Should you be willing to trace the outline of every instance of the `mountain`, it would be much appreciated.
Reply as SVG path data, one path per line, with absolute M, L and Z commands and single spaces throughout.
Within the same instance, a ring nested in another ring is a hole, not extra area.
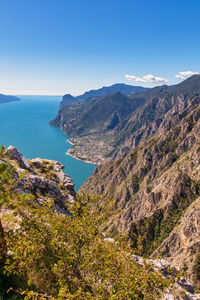
M 184 87 L 189 83 L 198 81 L 199 77 L 195 77 L 181 84 L 174 89 L 178 93 L 177 98 L 171 94 L 171 89 L 164 91 L 165 95 L 150 99 L 147 106 L 145 102 L 145 107 L 152 108 L 149 103 L 155 103 L 154 110 L 163 108 L 162 118 L 157 119 L 155 111 L 153 120 L 143 128 L 144 134 L 138 145 L 132 147 L 131 151 L 117 159 L 109 161 L 96 168 L 92 176 L 85 182 L 80 191 L 92 194 L 100 194 L 115 201 L 116 209 L 116 215 L 111 215 L 104 229 L 113 237 L 119 232 L 126 232 L 134 248 L 140 242 L 141 248 L 141 255 L 154 258 L 159 256 L 187 270 L 188 275 L 198 288 L 200 287 L 200 174 L 200 162 L 199 158 L 200 148 L 200 95 L 196 96 L 199 86 L 190 92 Z M 143 107 L 139 114 L 147 116 Z M 165 109 L 164 103 L 172 108 Z M 185 93 L 179 95 L 180 90 Z M 100 204 L 103 205 L 103 199 Z
M 64 107 L 59 111 L 57 116 L 54 120 L 50 122 L 50 125 L 59 126 L 66 134 L 71 135 L 85 135 L 101 131 L 105 131 L 110 130 L 114 128 L 125 118 L 135 109 L 141 104 L 143 103 L 143 100 L 139 101 L 135 101 L 123 95 L 119 92 L 111 94 L 101 98 L 96 98 L 86 102 L 82 102 L 69 106 Z
M 61 128 L 65 134 L 72 136 L 70 141 L 73 145 L 67 153 L 79 159 L 87 161 L 91 161 L 96 164 L 102 163 L 108 151 L 112 151 L 114 147 L 110 146 L 113 142 L 113 135 L 110 134 L 117 126 L 123 122 L 123 120 L 129 117 L 130 113 L 134 111 L 146 101 L 142 98 L 135 101 L 128 97 L 123 95 L 119 92 L 105 96 L 106 97 L 92 99 L 86 102 L 79 102 L 70 106 L 66 106 L 59 110 L 56 118 L 48 123 L 51 125 L 56 126 Z
M 84 94 L 77 97 L 75 98 L 79 101 L 84 101 L 89 100 L 92 98 L 96 98 L 103 97 L 109 94 L 112 94 L 118 92 L 126 96 L 130 95 L 134 93 L 140 92 L 148 90 L 148 88 L 140 87 L 142 86 L 137 86 L 127 85 L 122 83 L 118 83 L 107 87 L 103 87 L 99 89 L 86 92 Z
M 68 107 L 64 107 L 59 111 L 57 116 L 54 120 L 50 122 L 51 125 L 60 127 L 65 133 L 72 136 L 71 142 L 76 145 L 69 150 L 73 152 L 73 156 L 96 163 L 102 163 L 109 157 L 117 158 L 126 155 L 131 149 L 139 144 L 141 140 L 154 134 L 162 121 L 163 116 L 175 105 L 187 106 L 188 102 L 196 95 L 200 94 L 200 75 L 195 75 L 190 78 L 175 86 L 168 86 L 166 85 L 153 88 L 146 91 L 126 96 L 117 93 L 100 98 L 91 100 L 86 102 L 81 102 Z M 95 146 L 98 143 L 96 150 L 89 154 L 89 145 Z M 152 121 L 155 121 L 152 128 Z
M 0 94 L 0 104 L 5 103 L 11 102 L 14 101 L 18 101 L 21 99 L 19 97 L 6 95 Z
M 117 127 L 114 132 L 115 140 L 113 146 L 114 150 L 112 153 L 113 157 L 120 157 L 129 151 L 134 147 L 137 146 L 142 139 L 154 134 L 162 121 L 163 116 L 175 105 L 179 104 L 183 107 L 186 107 L 188 103 L 195 95 L 200 95 L 200 75 L 194 75 L 177 85 L 172 87 L 165 86 L 161 87 L 155 88 L 145 93 L 133 95 L 132 98 L 136 100 L 142 98 L 146 98 L 144 105 L 139 109 L 130 115 L 130 118 L 126 120 Z M 154 127 L 150 126 L 152 121 L 155 121 L 153 125 Z
M 69 106 L 77 102 L 76 98 L 69 94 L 65 94 L 67 95 L 64 95 L 61 102 L 60 101 L 60 105 L 59 109 L 61 109 L 65 106 Z
M 119 92 L 124 95 L 127 96 L 131 94 L 148 90 L 148 88 L 140 87 L 142 86 L 137 86 L 127 85 L 122 83 L 118 83 L 111 86 L 101 88 L 96 90 L 92 90 L 88 91 L 83 94 L 79 96 L 74 97 L 69 94 L 63 96 L 63 98 L 60 104 L 60 108 L 58 109 L 62 109 L 64 106 L 68 106 L 77 102 L 86 101 L 88 101 L 92 99 L 93 98 L 98 98 L 103 97 L 109 94 L 113 94 L 114 93 Z

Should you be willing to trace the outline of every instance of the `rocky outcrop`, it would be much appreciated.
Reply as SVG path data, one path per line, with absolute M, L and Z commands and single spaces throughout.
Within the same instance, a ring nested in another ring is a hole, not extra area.
M 195 292 L 195 288 L 190 281 L 184 275 L 184 270 L 181 270 L 178 266 L 168 262 L 166 259 L 145 259 L 140 256 L 136 255 L 132 256 L 136 262 L 141 266 L 146 265 L 144 264 L 151 265 L 154 270 L 161 272 L 162 275 L 170 280 L 174 280 L 174 284 L 169 287 L 162 296 L 161 299 L 164 300 L 183 300 L 181 299 L 190 300 L 199 300 L 200 296 L 200 294 L 196 294 Z
M 31 168 L 29 163 L 28 162 L 23 156 L 16 148 L 11 145 L 7 149 L 7 155 L 11 161 L 16 161 L 20 168 L 21 167 L 23 169 L 27 170 L 31 172 L 34 172 L 33 168 Z
M 0 163 L 10 162 L 15 168 L 15 172 L 14 176 L 16 183 L 16 189 L 21 193 L 32 194 L 37 201 L 45 201 L 49 197 L 54 200 L 55 206 L 57 210 L 66 213 L 67 211 L 67 205 L 73 202 L 75 198 L 74 184 L 68 175 L 63 172 L 64 167 L 61 163 L 54 161 L 50 160 L 46 160 L 38 158 L 30 160 L 26 160 L 20 152 L 14 147 L 10 145 L 6 150 L 4 159 L 0 159 Z

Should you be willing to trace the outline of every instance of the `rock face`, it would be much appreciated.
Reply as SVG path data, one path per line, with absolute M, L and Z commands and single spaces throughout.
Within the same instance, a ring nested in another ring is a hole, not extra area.
M 11 146 L 10 145 L 7 149 L 7 154 L 10 160 L 12 161 L 16 161 L 22 169 L 24 169 L 34 173 L 34 172 L 33 168 L 31 168 L 29 163 L 28 162 L 23 156 L 15 147 Z
M 200 124 L 200 96 L 178 96 L 173 106 L 163 116 L 159 121 L 154 119 L 149 124 L 145 126 L 139 144 L 131 145 L 132 151 L 97 168 L 91 177 L 86 181 L 81 190 L 96 194 L 102 194 L 116 201 L 116 209 L 120 211 L 117 215 L 111 216 L 105 229 L 114 237 L 117 232 L 127 232 L 134 246 L 136 246 L 142 235 L 141 248 L 141 254 L 147 257 L 160 255 L 169 261 L 180 265 L 188 270 L 189 277 L 198 287 L 200 278 L 200 268 L 197 267 L 200 262 L 200 223 L 199 219 L 200 215 Z
M 66 204 L 69 204 L 73 202 L 75 198 L 74 184 L 68 175 L 63 172 L 64 167 L 61 163 L 54 161 L 50 160 L 46 160 L 38 158 L 30 160 L 26 160 L 20 152 L 15 148 L 15 147 L 11 146 L 7 148 L 5 158 L 3 158 L 2 162 L 8 161 L 15 166 L 16 170 L 15 177 L 17 184 L 17 189 L 22 193 L 27 193 L 31 194 L 39 201 L 45 201 L 46 197 L 50 197 L 54 200 L 56 208 L 60 211 L 66 213 L 67 209 Z M 1 164 L 1 158 L 0 161 Z

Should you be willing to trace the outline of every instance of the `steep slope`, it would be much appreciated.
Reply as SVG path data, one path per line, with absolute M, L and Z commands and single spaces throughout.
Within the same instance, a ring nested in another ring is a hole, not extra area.
M 127 153 L 134 147 L 138 145 L 141 139 L 150 136 L 155 133 L 159 126 L 165 114 L 174 106 L 178 104 L 182 106 L 182 107 L 186 107 L 189 101 L 196 95 L 200 95 L 200 75 L 194 75 L 177 85 L 172 87 L 168 87 L 166 86 L 155 88 L 145 93 L 137 94 L 132 96 L 133 99 L 145 97 L 147 100 L 141 108 L 134 112 L 132 114 L 129 119 L 126 120 L 117 127 L 114 132 L 115 140 L 113 145 L 115 150 L 111 153 L 114 157 L 120 157 Z M 154 127 L 152 127 L 151 121 L 154 121 Z
M 200 275 L 194 272 L 197 260 L 200 243 L 199 228 L 199 207 L 200 185 L 200 162 L 199 158 L 200 148 L 200 96 L 194 97 L 189 101 L 190 95 L 185 101 L 180 100 L 177 104 L 170 109 L 160 121 L 158 126 L 155 121 L 150 123 L 151 128 L 158 128 L 152 137 L 144 138 L 136 148 L 130 153 L 123 158 L 113 160 L 97 168 L 94 173 L 86 182 L 81 189 L 81 191 L 86 191 L 92 194 L 102 194 L 115 200 L 116 204 L 116 208 L 120 212 L 115 216 L 111 217 L 105 229 L 109 231 L 113 237 L 117 231 L 128 232 L 134 246 L 137 244 L 139 236 L 143 236 L 142 247 L 142 254 L 154 256 L 160 254 L 163 256 L 167 256 L 169 260 L 185 265 L 189 270 L 189 274 L 193 280 Z
M 18 101 L 21 99 L 19 97 L 7 95 L 0 94 L 0 104 L 5 103 L 11 102 L 14 101 Z

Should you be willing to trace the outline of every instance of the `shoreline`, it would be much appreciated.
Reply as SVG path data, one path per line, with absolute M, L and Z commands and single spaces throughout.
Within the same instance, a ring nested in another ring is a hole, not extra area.
M 84 160 L 75 156 L 76 155 L 69 154 L 71 153 L 66 152 L 65 154 L 70 156 L 75 159 L 89 164 L 97 165 L 97 166 L 101 165 L 101 163 L 97 163 L 96 161 L 96 163 L 88 160 Z
M 70 144 L 69 149 L 68 147 L 66 154 L 72 157 L 73 158 L 86 163 L 91 164 L 98 166 L 103 164 L 108 160 L 103 157 L 103 155 L 106 147 L 101 144 L 103 143 L 95 140 L 97 139 L 92 139 L 84 137 L 85 138 L 70 138 L 65 140 Z
M 69 140 L 71 139 L 66 139 L 66 140 L 69 144 L 73 146 L 74 144 Z

